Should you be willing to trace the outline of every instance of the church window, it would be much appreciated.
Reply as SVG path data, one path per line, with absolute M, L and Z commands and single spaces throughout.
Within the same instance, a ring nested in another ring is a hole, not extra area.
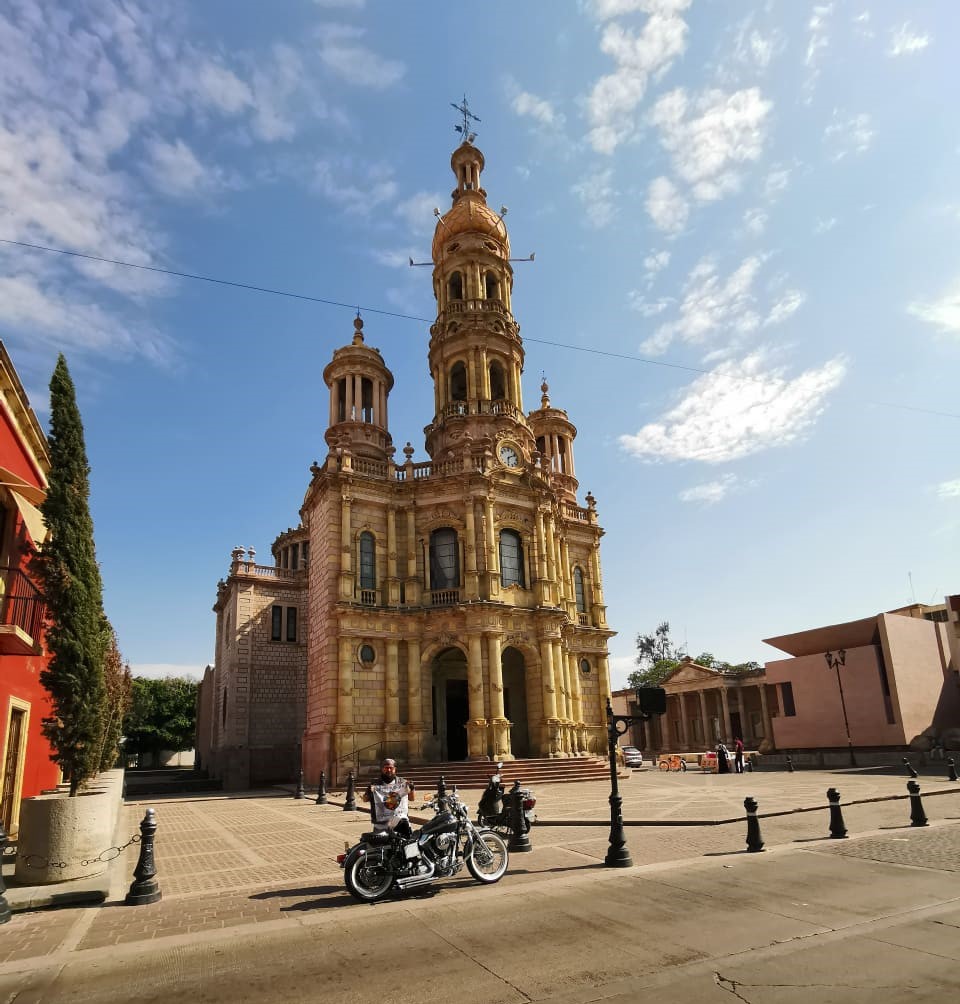
M 300 547 L 299 543 L 294 543 L 291 548 L 291 568 L 296 571 L 299 567 L 299 557 Z
M 371 590 L 376 588 L 375 547 L 375 539 L 373 534 L 365 530 L 359 537 L 359 560 L 360 586 L 361 590 Z
M 452 401 L 467 401 L 467 373 L 465 365 L 462 361 L 458 361 L 452 368 L 450 374 L 450 396 Z
M 491 271 L 485 272 L 485 294 L 487 299 L 500 300 L 499 283 L 496 274 Z
M 575 595 L 577 611 L 581 613 L 586 613 L 586 603 L 583 572 L 579 567 L 575 567 L 573 575 Z
M 458 541 L 456 532 L 450 528 L 442 528 L 432 532 L 430 538 L 429 560 L 430 564 L 430 589 L 435 590 L 458 588 L 460 576 L 459 567 Z
M 368 378 L 362 378 L 361 383 L 361 411 L 360 418 L 362 422 L 373 423 L 373 382 Z
M 585 658 L 580 660 L 579 666 L 580 670 L 583 675 L 590 675 L 591 669 L 590 662 Z
M 287 607 L 286 638 L 286 642 L 297 642 L 297 619 L 298 609 L 295 607 Z
M 282 637 L 282 615 L 283 613 L 282 606 L 274 605 L 271 612 L 271 640 L 276 641 L 280 641 Z
M 371 665 L 375 662 L 376 656 L 374 648 L 370 644 L 365 644 L 360 647 L 359 654 L 359 659 L 362 664 L 367 665 Z
M 542 455 L 544 454 L 546 449 L 545 442 L 545 438 L 541 436 L 536 438 L 536 448 L 538 452 Z
M 500 551 L 501 585 L 505 587 L 513 585 L 524 587 L 524 576 L 522 543 L 520 534 L 513 530 L 502 530 L 500 534 Z
M 506 384 L 504 370 L 502 366 L 499 362 L 494 361 L 490 365 L 489 369 L 490 387 L 490 394 L 491 400 L 502 400 L 506 398 Z
M 460 272 L 454 272 L 450 277 L 448 285 L 449 295 L 449 299 L 458 301 L 463 299 L 463 278 Z

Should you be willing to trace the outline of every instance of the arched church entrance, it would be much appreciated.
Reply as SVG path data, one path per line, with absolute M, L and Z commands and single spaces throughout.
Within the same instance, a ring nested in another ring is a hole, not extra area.
M 457 648 L 448 648 L 439 653 L 433 660 L 431 671 L 432 729 L 432 743 L 434 758 L 441 761 L 466 760 L 468 753 L 468 748 L 466 724 L 469 719 L 469 709 L 467 675 L 467 662 L 465 654 Z
M 527 683 L 526 664 L 523 654 L 515 647 L 506 647 L 502 653 L 502 667 L 504 703 L 504 716 L 512 723 L 511 732 L 511 751 L 514 757 L 525 758 L 530 756 L 530 739 L 528 722 Z

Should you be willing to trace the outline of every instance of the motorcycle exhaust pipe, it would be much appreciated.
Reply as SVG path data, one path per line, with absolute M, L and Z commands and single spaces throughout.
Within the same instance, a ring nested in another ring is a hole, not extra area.
M 434 881 L 434 874 L 414 876 L 405 878 L 398 878 L 395 884 L 402 890 L 406 890 L 412 888 L 424 886 L 430 884 Z

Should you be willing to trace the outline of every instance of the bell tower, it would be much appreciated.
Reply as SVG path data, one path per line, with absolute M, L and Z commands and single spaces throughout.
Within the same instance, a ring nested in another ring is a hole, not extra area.
M 434 387 L 435 411 L 433 422 L 425 428 L 426 450 L 433 460 L 442 461 L 458 455 L 465 441 L 484 442 L 495 450 L 497 441 L 506 434 L 521 447 L 523 463 L 529 462 L 536 444 L 523 412 L 521 382 L 525 354 L 511 307 L 513 280 L 509 239 L 504 221 L 505 207 L 498 214 L 488 206 L 481 178 L 485 157 L 468 138 L 452 154 L 451 165 L 456 181 L 450 209 L 438 218 L 432 246 L 434 296 L 437 302 L 437 317 L 431 329 L 428 359 Z

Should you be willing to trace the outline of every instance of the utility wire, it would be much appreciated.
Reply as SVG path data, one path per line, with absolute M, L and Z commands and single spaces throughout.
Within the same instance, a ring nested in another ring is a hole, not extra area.
M 8 239 L 0 238 L 0 243 L 35 250 L 172 276 L 311 302 L 421 323 L 432 323 L 432 319 L 404 313 L 337 301 L 305 294 L 199 274 L 122 261 L 75 251 Z M 576 351 L 648 365 L 706 375 L 712 372 L 708 369 L 594 348 L 557 342 L 526 336 L 523 341 L 572 351 Z M 890 402 L 868 401 L 879 406 L 950 418 L 960 419 L 960 414 L 940 411 Z M 767 378 L 742 375 L 733 379 L 743 381 L 770 382 Z

